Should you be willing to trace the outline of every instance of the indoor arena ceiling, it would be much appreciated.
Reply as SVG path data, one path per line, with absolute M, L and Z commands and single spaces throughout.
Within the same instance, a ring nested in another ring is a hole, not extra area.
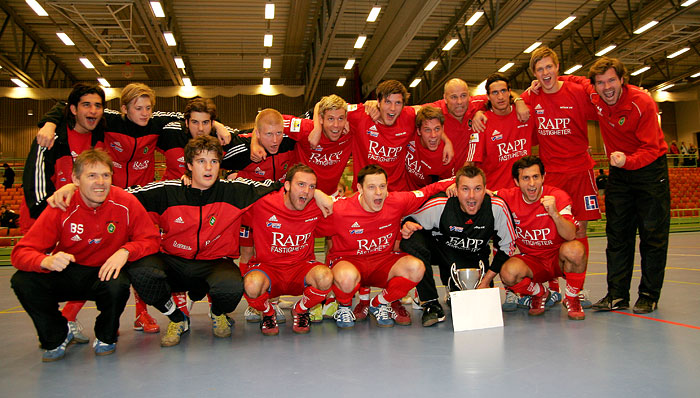
M 578 74 L 584 74 L 602 49 L 616 45 L 607 55 L 623 59 L 631 73 L 645 67 L 650 68 L 631 78 L 631 82 L 656 90 L 674 84 L 670 91 L 682 91 L 698 85 L 700 69 L 700 1 L 686 0 L 443 0 L 315 0 L 305 1 L 283 0 L 162 0 L 158 2 L 143 0 L 0 0 L 2 25 L 0 31 L 0 85 L 13 86 L 12 77 L 31 87 L 67 87 L 78 81 L 93 81 L 100 77 L 116 88 L 130 81 L 145 81 L 152 85 L 168 86 L 191 85 L 259 85 L 266 76 L 275 85 L 303 86 L 307 103 L 319 96 L 318 83 L 347 78 L 346 84 L 360 83 L 365 95 L 383 79 L 397 79 L 408 85 L 421 78 L 411 90 L 417 102 L 440 96 L 443 84 L 449 77 L 458 77 L 477 85 L 489 74 L 512 62 L 512 66 L 504 72 L 518 89 L 526 86 L 533 78 L 527 67 L 529 54 L 522 52 L 536 41 L 552 47 L 560 54 L 560 72 L 581 64 Z M 372 7 L 381 7 L 375 23 L 366 21 Z M 37 2 L 48 15 L 40 17 L 28 4 Z M 165 17 L 155 16 L 151 3 L 160 3 Z M 555 26 L 571 15 L 577 18 L 558 31 Z M 265 19 L 266 5 L 274 4 L 274 19 Z M 76 45 L 65 45 L 57 35 L 64 32 Z M 176 45 L 167 45 L 164 33 L 172 33 Z M 478 10 L 485 13 L 471 25 L 466 25 Z M 363 46 L 354 49 L 358 36 L 367 36 Z M 264 35 L 272 34 L 272 46 L 264 47 Z M 637 30 L 653 21 L 658 22 L 641 34 Z M 79 58 L 86 58 L 95 68 L 86 68 Z M 344 69 L 350 58 L 356 60 L 351 69 Z M 445 45 L 455 38 L 454 47 L 445 51 Z M 436 61 L 431 71 L 424 70 L 432 61 Z M 271 65 L 263 65 L 266 57 Z

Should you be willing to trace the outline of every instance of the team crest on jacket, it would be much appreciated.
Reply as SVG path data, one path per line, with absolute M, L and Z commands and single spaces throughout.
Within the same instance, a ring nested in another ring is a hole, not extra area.
M 214 216 L 212 216 L 209 221 L 210 226 L 213 226 L 214 225 L 216 221 L 216 217 Z
M 149 149 L 147 145 L 145 148 L 144 146 L 143 154 L 147 154 Z
M 107 228 L 108 233 L 110 233 L 110 234 L 115 232 L 116 228 L 115 224 L 113 222 L 109 222 L 111 223 L 108 223 Z
M 625 122 L 625 120 L 626 120 L 624 116 L 623 116 L 619 119 L 618 123 L 621 127 Z

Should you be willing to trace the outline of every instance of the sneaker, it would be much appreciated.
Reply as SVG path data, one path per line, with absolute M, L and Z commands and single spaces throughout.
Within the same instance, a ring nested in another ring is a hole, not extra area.
M 268 316 L 263 315 L 260 324 L 260 328 L 263 335 L 270 336 L 279 334 L 279 330 L 275 315 L 275 314 Z
M 346 306 L 338 305 L 337 311 L 335 312 L 334 317 L 335 318 L 337 327 L 343 329 L 353 328 L 355 324 L 355 315 L 353 311 L 350 306 Z
M 275 310 L 276 316 L 276 320 L 277 324 L 281 324 L 286 322 L 286 317 L 280 306 L 277 302 L 272 302 L 271 304 L 272 306 Z
M 654 300 L 649 296 L 645 294 L 640 294 L 633 308 L 633 312 L 637 314 L 643 314 L 650 313 L 657 309 L 658 305 L 657 306 L 657 301 Z
M 556 291 L 551 291 L 550 289 L 550 295 L 548 300 L 546 301 L 545 306 L 547 308 L 551 308 L 556 304 L 562 301 L 562 296 L 560 292 Z
M 249 306 L 248 306 L 244 312 L 244 316 L 247 322 L 255 323 L 260 322 L 261 318 L 260 313 L 259 311 Z
M 422 305 L 423 311 L 422 320 L 422 324 L 425 328 L 433 325 L 439 322 L 443 322 L 446 318 L 444 311 L 442 307 L 437 300 L 433 300 L 425 303 Z
M 93 348 L 96 356 L 102 356 L 109 355 L 115 352 L 116 348 L 116 343 L 112 343 L 110 344 L 103 342 L 96 338 L 93 343 Z
M 562 305 L 567 308 L 568 314 L 568 318 L 572 320 L 585 320 L 585 314 L 582 307 L 578 296 L 572 297 L 566 296 L 562 302 Z
M 518 307 L 518 298 L 517 294 L 506 288 L 506 292 L 505 301 L 502 305 L 502 310 L 505 312 L 510 312 L 515 311 Z
M 284 309 L 290 309 L 297 303 L 294 301 L 284 300 L 280 298 L 276 302 L 272 302 L 281 308 Z M 279 324 L 279 319 L 278 322 Z
M 139 330 L 145 333 L 159 333 L 160 328 L 155 319 L 151 317 L 149 313 L 144 311 L 139 314 L 134 322 L 134 330 Z
M 185 317 L 184 321 L 178 322 L 170 322 L 167 329 L 166 334 L 162 337 L 161 342 L 161 347 L 167 347 L 174 346 L 180 343 L 181 335 L 189 331 L 189 318 Z
M 226 338 L 231 336 L 231 325 L 232 323 L 230 318 L 226 314 L 222 314 L 217 316 L 212 314 L 211 316 L 212 322 L 212 329 L 214 336 L 221 338 Z
M 83 328 L 81 324 L 77 321 L 68 321 L 68 326 L 70 331 L 73 335 L 73 339 L 72 339 L 71 343 L 85 344 L 89 342 L 89 338 L 82 333 Z
M 391 303 L 392 316 L 396 324 L 404 326 L 411 325 L 412 321 L 411 322 L 411 317 L 409 313 L 403 305 L 402 301 L 396 300 Z
M 518 308 L 529 309 L 532 297 L 533 296 L 527 295 L 525 295 L 517 298 L 517 306 Z
M 323 311 L 323 304 L 317 304 L 316 306 L 312 307 L 309 311 L 310 322 L 314 323 L 318 323 L 322 322 L 324 318 Z
M 45 350 L 42 356 L 42 362 L 51 362 L 63 359 L 65 356 L 66 351 L 66 347 L 70 344 L 74 337 L 71 331 L 69 329 L 66 339 L 57 347 L 53 349 L 49 350 Z
M 538 316 L 544 314 L 546 308 L 545 304 L 551 294 L 548 289 L 544 294 L 535 296 L 531 296 L 530 307 L 529 312 L 528 310 L 528 315 L 533 316 Z
M 300 334 L 304 334 L 309 333 L 310 329 L 310 316 L 309 312 L 297 313 L 293 308 L 291 312 L 293 317 L 293 332 Z
M 378 327 L 393 327 L 395 322 L 393 318 L 393 312 L 391 308 L 388 304 L 380 304 L 377 306 L 369 306 L 369 312 L 373 317 Z
M 581 303 L 582 308 L 585 309 L 589 309 L 592 307 L 592 303 L 590 299 L 590 295 L 588 290 L 586 289 L 582 289 L 579 293 L 578 297 Z
M 363 321 L 367 318 L 369 310 L 370 305 L 370 301 L 368 300 L 360 300 L 356 305 L 353 310 L 354 316 L 357 321 Z
M 605 311 L 620 310 L 624 310 L 629 308 L 629 300 L 622 298 L 615 298 L 609 293 L 599 301 L 592 305 L 592 308 L 597 311 Z
M 424 308 L 421 305 L 417 290 L 414 290 L 412 301 L 412 309 L 415 310 L 420 310 Z
M 323 307 L 322 314 L 323 312 L 323 318 L 326 319 L 335 319 L 335 315 L 339 307 L 337 300 L 333 300 L 332 302 L 324 304 Z
M 410 292 L 400 300 L 401 304 L 405 304 L 403 305 L 409 304 L 413 302 L 413 298 L 411 297 Z

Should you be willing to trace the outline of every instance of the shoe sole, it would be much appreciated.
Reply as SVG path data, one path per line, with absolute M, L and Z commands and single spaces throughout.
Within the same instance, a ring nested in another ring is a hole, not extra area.
M 297 334 L 308 334 L 310 332 L 310 328 L 303 329 L 299 329 L 293 328 L 293 332 Z
M 440 318 L 434 318 L 432 319 L 431 319 L 422 323 L 422 326 L 425 327 L 429 327 L 434 325 L 440 322 L 444 321 L 444 317 L 441 321 Z
M 393 323 L 385 325 L 379 323 L 375 317 L 373 315 L 372 319 L 373 323 L 378 327 L 383 328 L 389 328 L 394 327 L 395 323 L 395 320 Z
M 621 310 L 627 310 L 629 309 L 629 305 L 625 305 L 613 307 L 602 307 L 598 306 L 598 308 L 595 304 L 590 307 L 595 311 L 599 311 L 606 312 Z
M 104 356 L 109 355 L 114 353 L 116 349 L 113 349 L 113 350 L 102 352 L 98 353 L 97 351 L 95 354 L 97 356 Z
M 42 357 L 42 362 L 53 362 L 61 360 L 65 358 L 65 354 L 59 357 L 53 358 L 46 358 Z
M 347 326 L 341 326 L 335 325 L 340 329 L 353 329 L 355 327 L 354 323 L 353 325 Z
M 156 329 L 145 329 L 141 326 L 134 326 L 133 329 L 137 331 L 141 331 L 145 333 L 153 334 L 161 332 L 159 327 Z
M 170 347 L 175 346 L 180 344 L 181 340 L 181 339 L 176 342 L 172 343 L 163 343 L 161 340 L 161 347 Z M 180 334 L 180 338 L 181 337 L 190 331 L 187 329 Z
M 569 321 L 570 320 L 583 320 L 585 319 L 585 315 L 580 316 L 576 316 L 568 314 L 567 313 Z
M 275 332 L 260 332 L 265 336 L 274 336 L 279 334 L 279 330 Z
M 256 319 L 252 318 L 246 318 L 246 322 L 251 323 L 258 323 L 262 320 L 260 318 Z
M 218 338 L 227 338 L 231 336 L 233 332 L 229 331 L 226 333 L 222 334 L 218 334 L 214 332 L 213 335 Z
M 655 311 L 658 307 L 657 305 L 654 305 L 652 309 L 650 310 L 634 308 L 633 311 L 633 313 L 638 314 L 647 314 Z
M 400 322 L 395 319 L 395 321 L 394 319 L 395 324 L 402 326 L 409 326 L 413 323 L 412 322 L 410 319 L 408 322 Z

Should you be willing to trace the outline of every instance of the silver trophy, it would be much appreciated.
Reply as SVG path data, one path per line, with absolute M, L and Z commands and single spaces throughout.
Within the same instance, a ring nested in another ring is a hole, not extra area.
M 483 261 L 479 260 L 479 268 L 473 268 L 457 269 L 455 262 L 451 266 L 451 278 L 455 286 L 462 290 L 473 290 L 479 285 L 483 277 L 485 268 Z

